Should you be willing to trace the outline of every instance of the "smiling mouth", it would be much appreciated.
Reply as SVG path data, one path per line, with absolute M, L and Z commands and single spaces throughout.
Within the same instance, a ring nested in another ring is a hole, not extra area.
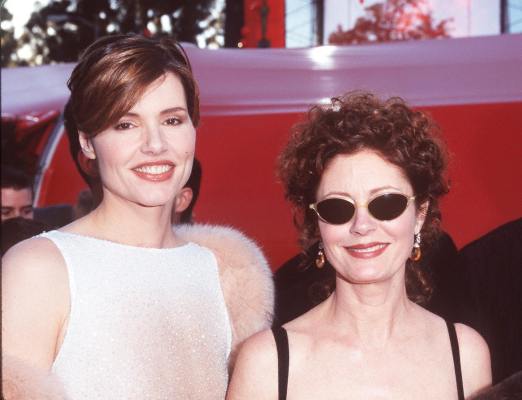
M 135 168 L 134 170 L 141 173 L 154 175 L 163 174 L 171 170 L 174 167 L 171 165 L 150 165 L 148 166 L 144 166 Z
M 146 180 L 155 182 L 159 182 L 164 181 L 170 179 L 173 174 L 175 167 L 173 163 L 167 162 L 169 163 L 162 162 L 164 163 L 159 163 L 143 164 L 131 170 L 139 177 Z
M 363 245 L 356 245 L 345 248 L 351 256 L 358 258 L 372 258 L 378 256 L 384 252 L 388 245 L 387 243 L 371 243 Z
M 385 244 L 375 244 L 375 245 L 363 247 L 349 247 L 347 248 L 351 251 L 363 253 L 371 252 L 379 250 L 385 247 L 387 245 Z

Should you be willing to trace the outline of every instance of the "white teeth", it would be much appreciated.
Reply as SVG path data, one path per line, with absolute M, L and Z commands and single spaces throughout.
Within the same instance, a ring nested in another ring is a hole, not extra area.
M 148 174 L 161 174 L 166 172 L 173 168 L 172 167 L 171 165 L 153 165 L 149 166 L 144 166 L 136 168 L 135 169 L 136 171 Z
M 379 250 L 385 247 L 385 244 L 379 244 L 377 245 L 365 248 L 350 248 L 351 251 L 360 252 L 360 253 L 376 251 L 377 250 Z

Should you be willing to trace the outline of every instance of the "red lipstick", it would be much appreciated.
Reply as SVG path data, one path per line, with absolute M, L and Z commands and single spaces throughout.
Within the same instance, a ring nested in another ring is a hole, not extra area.
M 354 258 L 367 259 L 377 257 L 383 253 L 386 249 L 388 245 L 387 243 L 373 242 L 372 243 L 360 244 L 353 245 L 346 248 L 347 252 Z
M 139 178 L 149 181 L 154 182 L 162 182 L 170 179 L 173 174 L 175 169 L 175 165 L 170 161 L 162 160 L 159 161 L 143 163 L 131 169 Z

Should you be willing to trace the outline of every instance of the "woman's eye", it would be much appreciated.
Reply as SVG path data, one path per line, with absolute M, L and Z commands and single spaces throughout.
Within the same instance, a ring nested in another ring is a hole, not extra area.
M 164 123 L 167 125 L 178 125 L 182 122 L 181 121 L 179 118 L 175 117 L 172 117 L 167 119 L 166 119 Z
M 125 130 L 133 128 L 135 126 L 133 123 L 129 122 L 119 122 L 115 127 L 116 130 Z

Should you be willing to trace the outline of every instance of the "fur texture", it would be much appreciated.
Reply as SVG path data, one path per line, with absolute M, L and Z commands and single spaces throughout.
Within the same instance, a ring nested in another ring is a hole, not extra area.
M 229 227 L 209 225 L 197 225 L 182 225 L 176 228 L 176 233 L 185 240 L 194 242 L 211 250 L 216 257 L 219 267 L 222 288 L 232 326 L 233 341 L 229 365 L 231 371 L 232 369 L 239 346 L 244 340 L 255 333 L 270 327 L 272 321 L 274 305 L 274 288 L 271 270 L 260 248 L 242 233 L 235 229 Z
M 2 355 L 2 399 L 9 400 L 67 400 L 68 398 L 65 393 L 61 384 L 51 373 L 35 368 L 24 362 L 9 356 Z

